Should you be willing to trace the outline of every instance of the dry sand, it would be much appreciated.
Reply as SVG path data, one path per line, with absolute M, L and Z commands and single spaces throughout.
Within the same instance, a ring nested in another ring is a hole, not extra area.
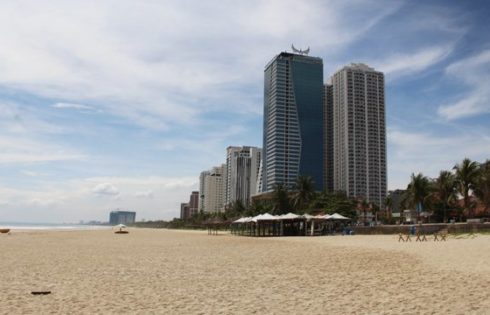
M 0 235 L 0 314 L 94 313 L 183 314 L 435 314 L 490 314 L 490 235 L 480 235 L 474 238 L 457 239 L 451 238 L 446 242 L 398 243 L 397 236 L 347 236 L 280 238 L 254 238 L 226 235 L 210 236 L 205 232 L 132 229 L 128 235 L 116 235 L 109 231 L 46 231 L 14 232 L 10 235 Z M 51 290 L 51 295 L 34 296 L 29 293 L 34 290 Z

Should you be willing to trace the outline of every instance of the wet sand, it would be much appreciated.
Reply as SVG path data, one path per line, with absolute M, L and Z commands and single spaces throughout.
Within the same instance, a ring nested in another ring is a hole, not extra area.
M 0 235 L 0 313 L 21 314 L 75 313 L 186 314 L 417 314 L 490 314 L 490 235 L 483 235 L 459 239 L 449 238 L 447 242 L 397 243 L 398 236 L 345 236 L 278 238 L 253 238 L 227 235 L 209 236 L 206 232 L 141 229 L 131 229 L 129 235 L 117 235 L 110 231 L 44 231 L 14 232 L 9 235 Z M 34 296 L 30 291 L 51 291 L 50 295 Z

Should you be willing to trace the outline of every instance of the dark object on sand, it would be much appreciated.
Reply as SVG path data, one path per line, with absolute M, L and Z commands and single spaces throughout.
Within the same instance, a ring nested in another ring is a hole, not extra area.
M 120 229 L 114 232 L 114 233 L 119 234 L 127 234 L 130 232 L 126 229 L 127 227 L 123 224 L 119 224 L 114 227 Z
M 46 295 L 51 294 L 51 291 L 31 291 L 31 294 L 34 295 Z
M 0 229 L 0 233 L 9 233 L 10 231 L 10 229 L 5 229 L 7 228 L 3 229 Z

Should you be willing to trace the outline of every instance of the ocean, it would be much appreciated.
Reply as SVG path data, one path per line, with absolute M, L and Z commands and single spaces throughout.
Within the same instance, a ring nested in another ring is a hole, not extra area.
M 12 230 L 18 229 L 21 230 L 98 230 L 111 229 L 113 226 L 99 225 L 72 224 L 66 224 L 44 223 L 30 223 L 8 222 L 0 222 L 0 228 L 8 228 Z

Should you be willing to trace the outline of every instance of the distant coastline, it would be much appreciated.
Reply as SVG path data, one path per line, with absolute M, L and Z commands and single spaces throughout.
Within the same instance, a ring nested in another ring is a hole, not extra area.
M 13 222 L 0 222 L 0 228 L 9 228 L 13 230 L 74 230 L 97 230 L 110 229 L 111 226 L 104 225 L 88 225 L 84 224 L 54 223 L 35 223 Z

